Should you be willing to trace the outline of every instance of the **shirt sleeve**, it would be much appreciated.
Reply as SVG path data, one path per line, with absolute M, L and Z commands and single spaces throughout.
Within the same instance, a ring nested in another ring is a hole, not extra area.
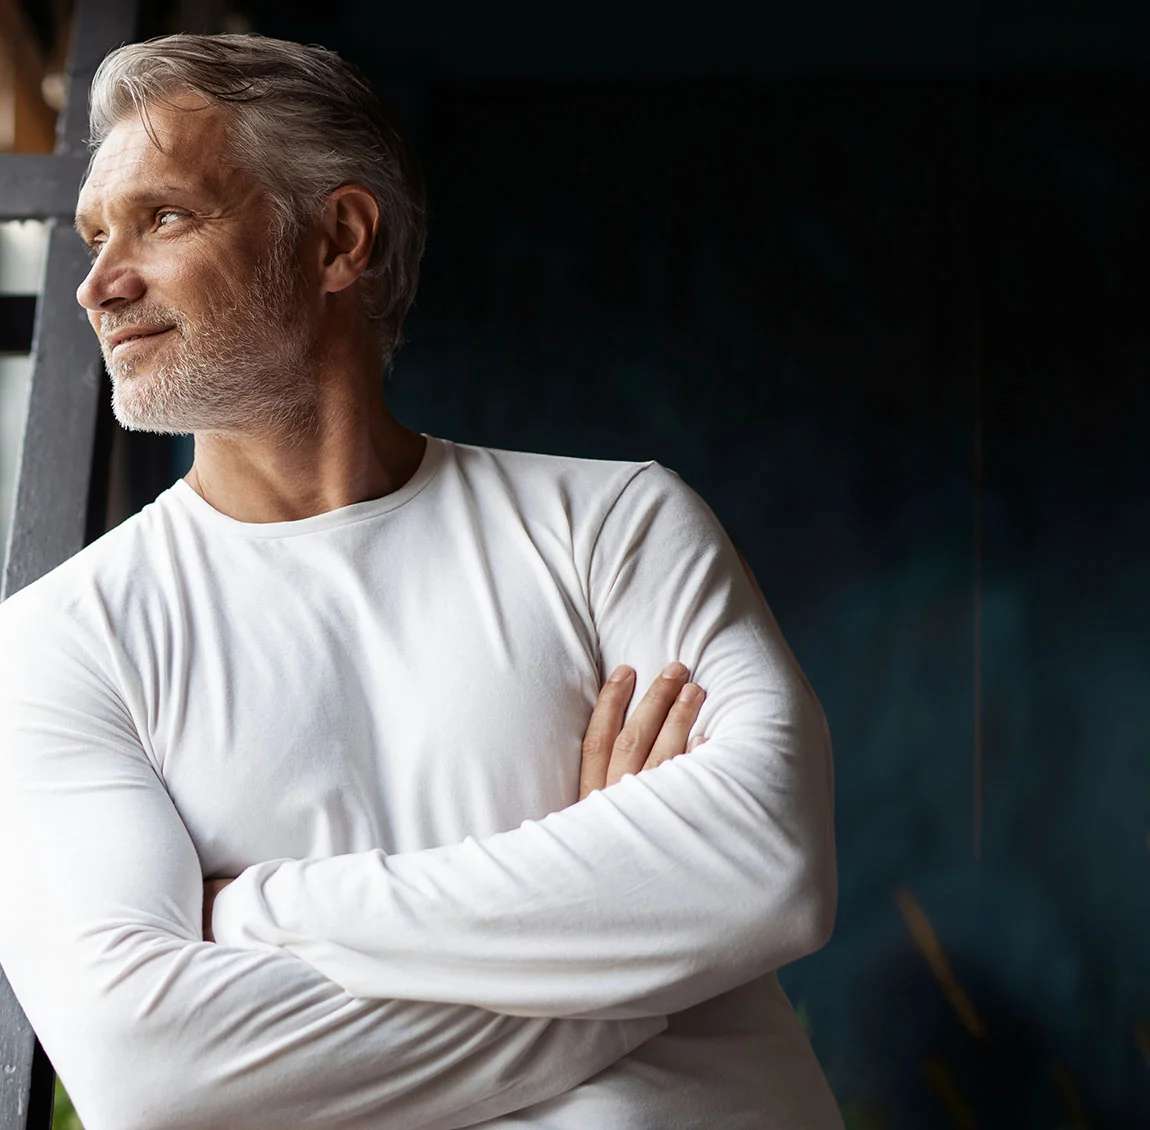
M 717 995 L 816 949 L 830 936 L 836 899 L 830 742 L 823 712 L 739 556 L 710 510 L 670 472 L 651 464 L 634 476 L 605 515 L 583 567 L 589 603 L 597 631 L 604 673 L 623 661 L 637 668 L 640 694 L 668 660 L 681 659 L 708 693 L 696 730 L 708 736 L 706 745 L 543 818 L 491 837 L 410 853 L 375 852 L 304 861 L 272 861 L 251 867 L 220 895 L 212 918 L 215 935 L 239 946 L 268 945 L 291 951 L 359 997 L 410 997 L 468 1003 L 512 1015 L 615 1017 L 668 1014 Z
M 89 1130 L 282 1130 L 286 1127 L 355 1130 L 428 1130 L 466 1126 L 559 1095 L 611 1064 L 665 1026 L 665 1022 L 550 1021 L 502 1016 L 475 1007 L 410 1000 L 357 999 L 290 952 L 204 943 L 201 938 L 202 876 L 194 846 L 140 742 L 128 711 L 63 612 L 35 607 L 22 592 L 0 607 L 0 854 L 6 873 L 0 904 L 0 963 Z

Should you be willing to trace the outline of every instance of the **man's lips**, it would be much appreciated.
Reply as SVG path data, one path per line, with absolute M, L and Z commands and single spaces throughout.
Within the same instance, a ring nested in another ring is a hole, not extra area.
M 174 327 L 148 326 L 149 327 L 134 326 L 123 328 L 106 337 L 106 341 L 113 353 L 167 333 Z

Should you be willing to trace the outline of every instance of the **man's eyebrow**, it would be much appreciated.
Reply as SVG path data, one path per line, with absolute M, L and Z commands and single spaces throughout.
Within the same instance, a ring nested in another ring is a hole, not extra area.
M 200 194 L 186 185 L 168 184 L 144 188 L 120 199 L 117 203 L 131 207 L 161 203 L 174 197 L 199 198 Z M 82 237 L 85 231 L 98 225 L 92 214 L 77 211 L 74 218 L 74 228 Z

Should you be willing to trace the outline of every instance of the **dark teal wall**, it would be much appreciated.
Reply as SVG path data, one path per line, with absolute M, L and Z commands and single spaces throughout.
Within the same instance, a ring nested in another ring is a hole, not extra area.
M 1150 555 L 1150 496 L 1145 448 L 1150 354 L 1145 86 L 1117 8 L 1076 24 L 1057 4 L 1030 30 L 1017 11 L 990 29 L 958 20 L 951 43 L 922 19 L 892 44 L 871 27 L 840 20 L 820 57 L 816 23 L 793 16 L 794 55 L 775 36 L 757 73 L 745 36 L 706 25 L 695 69 L 681 27 L 671 45 L 625 20 L 529 51 L 534 25 L 518 23 L 518 49 L 472 16 L 456 25 L 409 14 L 392 26 L 345 3 L 319 17 L 277 8 L 255 13 L 257 29 L 338 47 L 401 97 L 431 184 L 432 222 L 423 289 L 390 387 L 392 404 L 408 424 L 462 441 L 584 455 L 661 459 L 705 495 L 745 552 L 827 711 L 835 738 L 841 899 L 837 934 L 825 951 L 783 972 L 839 1097 L 893 1130 L 939 1127 L 1150 1127 L 1150 1028 L 1140 1051 L 1136 1026 L 1150 1024 L 1150 608 L 1143 592 Z M 916 946 L 894 896 L 902 888 L 918 899 L 990 1039 L 971 1037 Z M 975 657 L 981 668 L 981 851 L 975 854 Z M 976 516 L 980 517 L 981 585 L 975 588 Z M 975 74 L 980 41 L 993 68 Z

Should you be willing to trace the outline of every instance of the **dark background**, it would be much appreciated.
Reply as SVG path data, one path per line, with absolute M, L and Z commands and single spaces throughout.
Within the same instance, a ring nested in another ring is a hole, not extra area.
M 1150 620 L 1148 608 L 1147 331 L 1150 5 L 1055 2 L 746 5 L 724 0 L 695 8 L 624 5 L 289 3 L 253 0 L 242 9 L 252 30 L 339 49 L 402 108 L 429 177 L 432 220 L 422 288 L 390 386 L 390 403 L 406 424 L 465 443 L 667 463 L 708 500 L 745 553 L 828 714 L 836 746 L 840 902 L 836 936 L 823 951 L 781 972 L 852 1127 L 1150 1128 Z M 931 930 L 951 972 L 929 964 Z

